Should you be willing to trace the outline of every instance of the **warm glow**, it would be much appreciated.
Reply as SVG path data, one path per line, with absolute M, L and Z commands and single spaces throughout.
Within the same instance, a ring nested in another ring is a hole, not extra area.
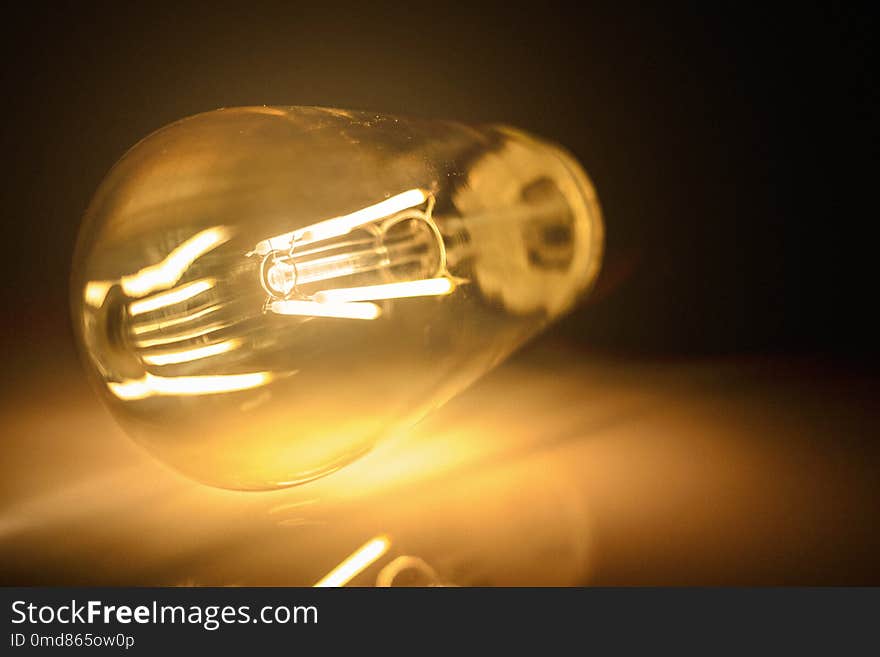
M 109 390 L 118 398 L 126 401 L 137 400 L 159 395 L 193 396 L 226 393 L 254 388 L 267 384 L 272 380 L 272 374 L 268 372 L 251 373 L 230 375 L 163 377 L 147 373 L 140 379 L 107 383 Z
M 222 308 L 223 304 L 216 304 L 200 311 L 189 314 L 182 317 L 172 318 L 164 318 L 158 321 L 137 324 L 133 325 L 131 330 L 133 334 L 138 335 L 158 330 L 163 330 L 185 323 L 191 322 L 212 313 L 216 312 Z
M 272 312 L 282 315 L 290 315 L 372 320 L 380 316 L 381 312 L 380 307 L 372 303 L 320 303 L 315 301 L 293 300 L 274 301 L 271 305 Z
M 198 360 L 228 352 L 241 346 L 243 340 L 237 339 L 231 339 L 225 341 L 200 347 L 152 354 L 143 355 L 143 361 L 149 364 L 162 366 L 161 365 L 174 364 Z
M 230 239 L 232 230 L 224 226 L 218 226 L 201 231 L 172 250 L 167 257 L 157 264 L 142 269 L 135 274 L 123 276 L 120 281 L 123 290 L 129 297 L 142 297 L 154 291 L 170 288 L 175 285 L 196 259 Z
M 256 245 L 254 253 L 263 256 L 273 251 L 288 251 L 293 243 L 306 244 L 344 235 L 358 227 L 422 204 L 428 198 L 427 193 L 420 189 L 411 189 L 378 203 L 349 214 L 325 220 L 297 230 L 263 240 Z
M 165 345 L 178 342 L 195 339 L 226 328 L 234 324 L 230 322 L 216 322 L 209 325 L 193 330 L 187 332 L 168 335 L 162 335 L 161 337 L 145 339 L 139 339 L 134 343 L 141 348 L 147 348 Z
M 387 552 L 390 546 L 390 540 L 385 536 L 380 536 L 370 540 L 349 556 L 318 582 L 313 587 L 336 587 L 343 586 Z
M 129 315 L 134 316 L 145 313 L 176 304 L 194 297 L 203 292 L 214 287 L 215 283 L 214 279 L 207 278 L 190 283 L 173 289 L 166 292 L 154 295 L 145 299 L 133 302 L 129 306 Z
M 89 208 L 71 269 L 70 299 L 76 340 L 86 367 L 116 421 L 151 454 L 199 482 L 239 490 L 266 490 L 305 485 L 352 464 L 447 402 L 571 308 L 593 282 L 601 253 L 601 220 L 594 192 L 579 165 L 556 146 L 511 128 L 479 127 L 313 108 L 286 107 L 283 119 L 246 108 L 205 113 L 176 123 L 139 143 L 109 175 Z M 354 537 L 308 580 L 309 585 L 369 537 L 395 529 L 380 522 L 349 527 Z M 112 282 L 98 309 L 82 300 L 88 281 Z
M 84 302 L 88 305 L 95 308 L 100 308 L 103 304 L 106 296 L 113 284 L 113 281 L 89 281 L 84 288 Z
M 438 278 L 359 287 L 332 289 L 319 292 L 315 294 L 315 300 L 322 303 L 333 302 L 339 303 L 409 297 L 444 295 L 451 293 L 454 289 L 454 284 L 450 279 L 443 277 Z

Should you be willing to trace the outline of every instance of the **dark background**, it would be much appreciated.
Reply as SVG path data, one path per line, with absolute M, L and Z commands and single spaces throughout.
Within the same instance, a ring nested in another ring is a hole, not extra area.
M 35 6 L 3 24 L 2 50 L 4 199 L 3 324 L 8 337 L 36 344 L 69 331 L 67 289 L 72 247 L 81 215 L 100 180 L 126 149 L 148 133 L 178 118 L 227 105 L 310 104 L 467 121 L 511 123 L 564 144 L 580 159 L 596 184 L 606 217 L 608 257 L 595 299 L 554 329 L 557 336 L 598 351 L 678 356 L 756 353 L 819 354 L 862 364 L 874 347 L 872 246 L 863 231 L 878 215 L 868 199 L 875 182 L 871 146 L 873 76 L 866 59 L 876 23 L 857 9 L 803 4 L 793 11 L 677 5 L 656 10 L 617 2 L 604 6 L 540 3 L 521 9 L 509 5 L 378 3 L 244 3 L 154 6 L 61 2 Z

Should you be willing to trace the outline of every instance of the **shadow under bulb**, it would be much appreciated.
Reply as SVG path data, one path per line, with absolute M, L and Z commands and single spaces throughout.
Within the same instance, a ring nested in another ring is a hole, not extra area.
M 127 152 L 102 182 L 85 216 L 76 251 L 72 285 L 73 320 L 87 366 L 104 401 L 135 440 L 172 467 L 205 483 L 232 489 L 271 489 L 307 482 L 351 462 L 383 437 L 410 425 L 470 384 L 573 305 L 595 279 L 602 255 L 602 224 L 595 192 L 578 162 L 560 148 L 508 127 L 479 127 L 311 107 L 255 107 L 218 110 L 181 120 L 154 133 Z

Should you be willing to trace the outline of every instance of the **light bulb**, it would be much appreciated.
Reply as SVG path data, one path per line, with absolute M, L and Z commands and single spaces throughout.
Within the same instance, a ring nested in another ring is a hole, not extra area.
M 333 471 L 368 450 L 377 440 L 410 425 L 468 385 L 574 304 L 594 280 L 600 263 L 603 230 L 595 192 L 579 164 L 563 150 L 515 129 L 407 119 L 331 109 L 254 107 L 219 110 L 181 120 L 149 136 L 126 153 L 101 184 L 85 216 L 74 260 L 72 294 L 75 329 L 101 397 L 135 440 L 172 467 L 203 482 L 232 489 L 269 489 L 301 483 Z

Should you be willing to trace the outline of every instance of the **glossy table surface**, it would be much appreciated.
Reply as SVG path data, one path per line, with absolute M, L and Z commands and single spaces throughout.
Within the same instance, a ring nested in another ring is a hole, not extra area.
M 876 401 L 871 378 L 822 361 L 762 358 L 652 361 L 602 357 L 544 340 L 512 359 L 408 432 L 384 443 L 356 463 L 311 484 L 272 493 L 244 493 L 214 489 L 186 480 L 143 452 L 122 433 L 86 383 L 70 347 L 65 342 L 11 355 L 0 403 L 2 427 L 2 504 L 0 508 L 0 581 L 4 584 L 311 585 L 371 537 L 387 536 L 389 550 L 352 580 L 353 585 L 373 585 L 397 563 L 395 583 L 473 585 L 736 584 L 829 584 L 880 583 L 873 566 L 880 548 L 876 526 L 878 503 Z

